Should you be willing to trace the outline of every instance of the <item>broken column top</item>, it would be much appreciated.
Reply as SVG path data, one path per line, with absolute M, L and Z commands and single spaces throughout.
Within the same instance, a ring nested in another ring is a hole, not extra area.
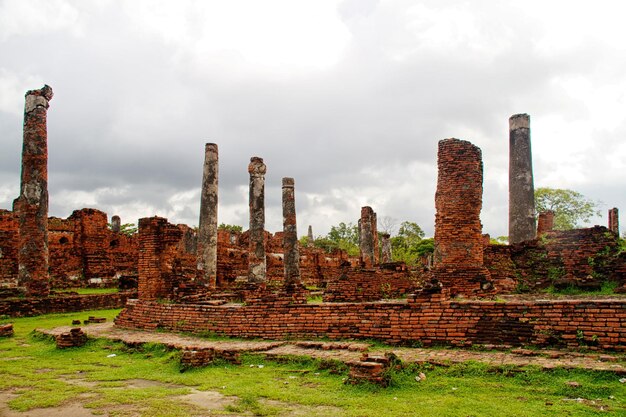
M 283 187 L 287 187 L 294 188 L 294 178 L 287 177 L 283 177 L 285 178 L 282 178 L 282 185 Z
M 205 151 L 212 151 L 217 152 L 218 146 L 217 144 L 213 143 L 206 143 L 205 146 Z
M 248 172 L 252 175 L 264 175 L 266 172 L 266 166 L 263 161 L 263 159 L 259 157 L 254 156 L 250 158 L 250 163 L 248 167 Z
M 28 113 L 34 110 L 39 107 L 42 107 L 46 109 L 50 106 L 48 102 L 53 98 L 53 91 L 51 87 L 45 84 L 41 89 L 35 90 L 30 90 L 26 92 L 25 97 L 25 112 Z
M 512 130 L 523 128 L 529 129 L 530 127 L 530 117 L 529 115 L 524 113 L 525 114 L 518 114 L 512 115 L 509 119 L 509 129 Z

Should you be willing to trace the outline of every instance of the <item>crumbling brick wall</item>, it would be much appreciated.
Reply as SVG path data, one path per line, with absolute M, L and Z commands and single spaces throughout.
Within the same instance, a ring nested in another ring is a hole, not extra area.
M 143 300 L 172 299 L 178 296 L 188 295 L 189 288 L 196 293 L 197 289 L 193 283 L 197 277 L 196 260 L 195 254 L 186 253 L 180 248 L 184 246 L 183 238 L 184 234 L 184 228 L 168 223 L 166 218 L 154 217 L 139 219 L 138 296 Z
M 409 273 L 406 269 L 401 271 L 387 270 L 365 270 L 348 268 L 344 268 L 345 270 L 335 278 L 328 281 L 327 285 L 323 298 L 324 302 L 369 301 L 379 300 L 387 298 L 398 298 L 414 291 L 420 286 L 420 279 L 417 275 Z
M 18 220 L 15 212 L 4 210 L 0 210 L 0 288 L 16 288 L 18 285 L 17 279 L 18 267 L 17 253 L 18 237 Z
M 217 306 L 169 304 L 131 300 L 116 319 L 116 324 L 125 327 L 151 330 L 160 329 L 190 332 L 211 332 L 238 337 L 277 339 L 300 337 L 327 337 L 333 339 L 378 339 L 389 343 L 408 344 L 420 343 L 424 345 L 443 344 L 466 346 L 477 344 L 556 346 L 575 348 L 582 346 L 608 350 L 626 351 L 626 301 L 611 300 L 590 302 L 586 301 L 496 302 L 474 301 L 338 303 L 306 304 L 272 303 L 256 303 L 248 305 L 227 305 Z
M 552 286 L 561 289 L 570 286 L 588 290 L 598 290 L 605 281 L 615 281 L 623 285 L 626 281 L 626 275 L 621 271 L 626 271 L 625 258 L 619 255 L 619 243 L 616 235 L 603 226 L 562 231 L 546 231 L 541 233 L 537 239 L 514 245 L 487 245 L 484 251 L 484 260 L 498 291 L 504 293 L 518 291 L 536 291 Z M 511 280 L 515 282 L 513 286 Z

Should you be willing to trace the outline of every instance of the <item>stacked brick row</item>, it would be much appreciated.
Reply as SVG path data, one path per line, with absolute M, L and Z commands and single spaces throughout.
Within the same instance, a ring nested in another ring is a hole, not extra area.
M 87 337 L 85 333 L 79 328 L 72 328 L 69 332 L 65 332 L 60 334 L 56 336 L 56 344 L 57 348 L 64 348 L 79 347 L 85 345 L 87 341 Z
M 105 309 L 122 308 L 128 300 L 137 296 L 137 292 L 121 292 L 110 294 L 72 295 L 56 296 L 52 295 L 44 298 L 14 298 L 0 299 L 0 316 L 21 317 L 25 317 L 51 313 L 57 313 L 72 312 L 101 309 Z
M 489 271 L 491 281 L 499 293 L 511 293 L 517 290 L 518 284 L 517 268 L 511 257 L 511 247 L 507 245 L 487 245 L 484 249 L 484 265 Z
M 250 305 L 233 305 L 211 306 L 168 304 L 131 300 L 116 320 L 116 324 L 123 327 L 153 330 L 158 328 L 190 332 L 210 331 L 231 336 L 272 339 L 299 337 L 327 337 L 333 339 L 375 339 L 401 344 L 419 342 L 425 345 L 444 344 L 467 346 L 474 344 L 494 344 L 514 346 L 527 345 L 544 346 L 551 345 L 574 348 L 582 345 L 605 350 L 626 351 L 626 301 L 620 300 L 593 301 L 493 302 L 468 301 L 460 302 L 445 301 L 412 303 L 398 302 L 300 304 L 268 303 L 257 303 Z
M 438 179 L 435 200 L 436 205 L 434 275 L 454 293 L 470 294 L 487 292 L 492 289 L 488 272 L 483 265 L 483 242 L 480 215 L 482 204 L 483 167 L 480 149 L 469 142 L 451 138 L 440 141 L 438 149 Z
M 387 298 L 398 298 L 403 296 L 416 290 L 420 285 L 418 277 L 411 275 L 408 271 L 400 272 L 383 270 L 379 271 L 373 271 L 356 269 L 354 270 L 343 271 L 337 278 L 328 281 L 323 298 L 324 302 L 357 302 L 381 300 Z

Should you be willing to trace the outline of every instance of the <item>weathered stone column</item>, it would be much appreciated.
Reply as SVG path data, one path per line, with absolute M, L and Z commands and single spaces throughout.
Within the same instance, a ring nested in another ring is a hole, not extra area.
M 555 214 L 553 210 L 550 210 L 539 213 L 537 227 L 537 237 L 545 233 L 553 230 L 554 226 L 554 216 Z
M 375 227 L 376 216 L 372 208 L 367 206 L 361 208 L 361 216 L 358 223 L 359 231 L 359 247 L 361 260 L 366 268 L 372 268 L 376 263 L 377 259 L 375 255 L 375 250 L 377 246 L 375 243 L 376 228 Z
M 302 286 L 299 263 L 300 259 L 298 244 L 295 203 L 294 179 L 286 177 L 282 179 L 282 196 L 283 218 L 283 237 L 284 259 L 284 286 L 288 289 L 296 289 Z
M 308 226 L 307 241 L 307 247 L 313 247 L 314 245 L 314 239 L 313 235 L 312 226 L 310 225 Z
M 536 235 L 533 171 L 530 132 L 530 117 L 526 114 L 518 114 L 510 117 L 509 122 L 510 155 L 509 166 L 509 243 L 513 244 L 534 239 Z
M 488 280 L 489 274 L 483 264 L 483 241 L 480 214 L 482 206 L 483 167 L 480 149 L 469 142 L 456 139 L 446 139 L 439 142 L 438 155 L 438 179 L 435 200 L 436 204 L 434 274 L 445 286 L 450 288 L 452 294 L 464 293 L 469 294 L 490 289 L 491 285 Z
M 382 233 L 381 236 L 382 258 L 382 263 L 387 263 L 392 262 L 392 250 L 390 238 L 390 234 L 386 233 Z
M 111 228 L 112 232 L 117 233 L 119 233 L 121 229 L 121 219 L 119 216 L 115 215 L 111 217 Z
M 208 142 L 205 146 L 205 156 L 203 173 L 198 238 L 198 268 L 201 272 L 204 279 L 209 288 L 216 288 L 217 278 L 217 245 L 218 215 L 218 148 L 216 144 Z
M 264 238 L 265 209 L 264 206 L 264 187 L 266 168 L 262 158 L 258 157 L 252 157 L 248 169 L 250 175 L 249 194 L 249 210 L 250 214 L 249 229 L 249 252 L 248 257 L 249 263 L 248 282 L 254 285 L 263 284 L 266 280 L 266 258 Z
M 48 243 L 48 195 L 47 180 L 48 175 L 47 160 L 48 156 L 47 143 L 47 110 L 54 91 L 47 84 L 42 89 L 27 91 L 25 101 L 21 180 L 20 195 L 14 204 L 19 214 L 18 275 L 18 282 L 20 286 L 25 288 L 27 296 L 47 296 L 49 292 L 49 281 L 48 262 L 49 258 Z
M 608 217 L 608 229 L 619 236 L 619 217 L 618 208 L 613 208 L 609 210 Z

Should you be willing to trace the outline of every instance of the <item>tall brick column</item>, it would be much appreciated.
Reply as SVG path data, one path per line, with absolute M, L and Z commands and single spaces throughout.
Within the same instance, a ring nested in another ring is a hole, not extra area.
M 266 257 L 264 239 L 265 207 L 264 206 L 264 188 L 266 168 L 262 158 L 258 157 L 252 157 L 248 169 L 250 175 L 249 194 L 249 210 L 250 214 L 249 229 L 249 252 L 248 256 L 249 262 L 248 283 L 254 285 L 264 284 L 266 280 Z
M 204 280 L 209 288 L 215 288 L 217 280 L 217 248 L 218 210 L 218 148 L 216 144 L 208 142 L 205 146 L 205 156 L 203 172 L 198 239 L 198 268 L 202 273 Z
M 390 234 L 386 233 L 381 234 L 381 239 L 382 263 L 387 263 L 392 262 L 392 251 L 390 238 Z
M 138 296 L 140 300 L 169 299 L 173 291 L 174 272 L 175 262 L 178 251 L 177 247 L 182 237 L 183 233 L 177 226 L 169 224 L 166 218 L 156 217 L 139 219 L 139 248 L 138 271 Z
M 14 208 L 19 214 L 18 273 L 18 282 L 20 286 L 25 288 L 26 294 L 32 296 L 47 296 L 49 292 L 49 283 L 48 262 L 49 258 L 48 243 L 48 196 L 47 179 L 48 175 L 47 160 L 48 155 L 47 146 L 47 110 L 54 91 L 46 84 L 42 89 L 27 91 L 25 98 L 21 181 L 20 195 L 14 203 Z
M 371 207 L 367 206 L 361 208 L 361 216 L 358 223 L 359 231 L 359 247 L 361 260 L 366 268 L 370 268 L 378 263 L 378 257 L 376 253 L 378 248 L 377 240 L 376 219 L 376 215 Z
M 509 164 L 509 243 L 513 244 L 534 239 L 536 235 L 533 171 L 530 132 L 530 117 L 526 114 L 517 114 L 510 117 L 509 122 L 510 157 Z
M 298 244 L 295 203 L 294 179 L 286 177 L 282 179 L 282 197 L 283 219 L 284 276 L 284 286 L 288 289 L 295 289 L 302 286 L 299 263 L 300 259 Z
M 435 201 L 436 208 L 435 231 L 435 239 L 434 274 L 445 286 L 450 288 L 452 294 L 459 293 L 471 294 L 490 289 L 488 270 L 483 265 L 483 249 L 482 226 L 480 220 L 482 200 L 483 167 L 480 149 L 469 142 L 457 139 L 446 139 L 439 142 L 438 151 L 438 177 Z
M 609 210 L 608 217 L 608 229 L 619 236 L 619 217 L 618 208 L 613 208 Z
M 545 233 L 553 230 L 554 226 L 554 217 L 555 213 L 551 210 L 550 210 L 539 213 L 537 225 L 537 237 Z

